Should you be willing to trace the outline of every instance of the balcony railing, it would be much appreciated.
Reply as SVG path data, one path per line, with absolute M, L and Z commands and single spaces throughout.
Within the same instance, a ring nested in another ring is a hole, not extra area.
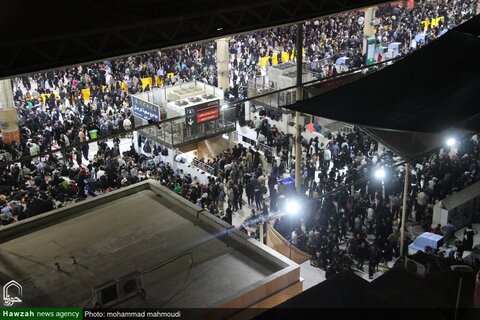
M 220 115 L 218 119 L 191 126 L 188 125 L 185 120 L 185 116 L 182 116 L 161 121 L 157 126 L 152 126 L 148 128 L 139 130 L 140 134 L 161 144 L 174 148 L 180 147 L 199 140 L 219 135 L 233 131 L 236 129 L 236 112 L 235 108 L 230 108 L 226 109 L 220 110 Z M 135 120 L 141 123 L 145 123 L 146 121 L 136 117 Z

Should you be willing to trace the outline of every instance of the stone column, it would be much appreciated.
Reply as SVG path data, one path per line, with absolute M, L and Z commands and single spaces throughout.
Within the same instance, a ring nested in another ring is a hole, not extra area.
M 365 54 L 367 49 L 367 38 L 368 38 L 374 35 L 374 27 L 373 22 L 375 18 L 375 14 L 377 10 L 377 7 L 373 6 L 375 7 L 370 7 L 366 9 L 365 13 L 364 28 L 364 36 L 362 50 L 362 54 Z M 357 21 L 353 22 L 357 24 Z
M 229 53 L 229 42 L 230 38 L 228 36 L 227 38 L 223 38 L 216 40 L 217 50 L 217 69 L 218 85 L 221 89 L 225 91 L 229 88 L 229 73 L 228 67 L 230 54 Z
M 0 80 L 0 130 L 2 134 L 2 138 L 4 143 L 9 144 L 15 141 L 20 141 L 20 136 L 18 124 L 18 120 L 17 111 L 14 106 L 13 97 L 13 92 L 10 78 L 5 80 Z
M 5 108 L 14 107 L 13 96 L 13 92 L 10 78 L 5 80 L 0 80 L 0 108 Z

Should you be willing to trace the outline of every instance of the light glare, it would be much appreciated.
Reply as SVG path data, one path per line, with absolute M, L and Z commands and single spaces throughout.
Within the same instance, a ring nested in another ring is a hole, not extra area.
M 386 174 L 384 169 L 382 168 L 380 168 L 375 171 L 375 178 L 377 179 L 382 180 L 384 179 Z
M 287 213 L 292 214 L 296 214 L 299 212 L 300 208 L 300 206 L 298 202 L 294 200 L 291 200 L 286 203 L 286 209 Z
M 456 145 L 456 139 L 452 137 L 448 138 L 446 141 L 446 145 L 449 147 L 454 147 L 452 146 Z

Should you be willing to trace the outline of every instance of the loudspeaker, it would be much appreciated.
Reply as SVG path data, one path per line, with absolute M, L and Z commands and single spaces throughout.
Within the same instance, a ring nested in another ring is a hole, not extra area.
M 140 293 L 144 294 L 142 273 L 138 272 L 133 272 L 116 280 L 111 280 L 93 288 L 92 291 L 94 306 L 97 307 L 106 308 L 114 305 L 129 298 L 137 295 Z
M 143 281 L 142 276 L 140 272 L 133 272 L 133 273 L 126 275 L 117 280 L 118 288 L 118 292 L 119 298 L 127 298 L 133 296 L 137 294 L 143 290 Z
M 92 289 L 93 301 L 95 307 L 108 307 L 116 303 L 118 298 L 117 282 L 112 280 L 102 284 Z

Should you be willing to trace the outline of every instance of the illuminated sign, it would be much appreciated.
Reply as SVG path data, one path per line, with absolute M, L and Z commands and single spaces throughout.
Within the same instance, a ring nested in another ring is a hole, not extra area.
M 219 100 L 214 100 L 216 101 L 212 101 L 195 105 L 190 107 L 185 108 L 185 118 L 187 126 L 191 127 L 202 123 L 211 121 L 219 118 Z

